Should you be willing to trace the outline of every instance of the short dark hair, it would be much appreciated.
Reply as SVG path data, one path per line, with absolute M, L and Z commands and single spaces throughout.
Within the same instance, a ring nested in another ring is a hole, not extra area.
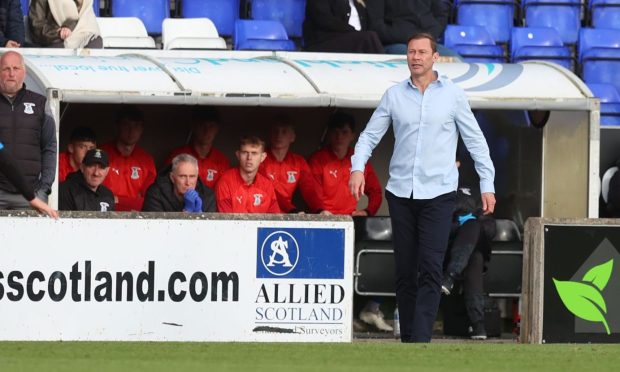
M 70 135 L 69 143 L 84 142 L 92 142 L 96 144 L 96 135 L 94 131 L 90 128 L 85 126 L 78 126 L 73 129 Z
M 127 120 L 139 122 L 144 122 L 144 116 L 141 110 L 137 106 L 133 105 L 123 105 L 119 110 L 116 115 L 116 123 L 120 123 L 123 120 Z
M 265 141 L 263 140 L 259 137 L 255 135 L 243 135 L 240 139 L 239 149 L 242 146 L 247 145 L 260 146 L 264 152 L 265 148 Z
M 215 107 L 209 106 L 197 106 L 192 110 L 191 117 L 192 122 L 197 123 L 208 122 L 212 122 L 219 123 L 220 119 L 219 112 Z
M 274 117 L 272 121 L 272 127 L 283 127 L 292 128 L 293 130 L 293 126 L 291 117 L 285 114 L 279 114 L 275 116 Z
M 432 52 L 435 53 L 437 52 L 437 43 L 435 39 L 432 35 L 428 33 L 421 32 L 419 33 L 414 33 L 407 41 L 407 47 L 411 41 L 414 40 L 427 39 L 430 41 Z
M 344 112 L 339 111 L 330 115 L 327 126 L 327 130 L 338 129 L 348 127 L 354 132 L 355 130 L 355 120 L 353 116 L 349 114 Z

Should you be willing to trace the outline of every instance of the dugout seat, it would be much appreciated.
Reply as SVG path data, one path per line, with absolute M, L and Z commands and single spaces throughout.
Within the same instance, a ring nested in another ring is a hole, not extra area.
M 611 179 L 615 174 L 615 173 L 619 171 L 617 166 L 612 166 L 604 172 L 604 173 L 601 180 L 601 195 L 605 203 L 608 203 L 609 186 Z

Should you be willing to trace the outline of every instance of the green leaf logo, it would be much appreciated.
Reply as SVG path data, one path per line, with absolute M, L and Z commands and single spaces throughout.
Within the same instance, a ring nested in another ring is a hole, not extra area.
M 604 315 L 608 312 L 605 301 L 601 293 L 610 279 L 613 267 L 613 258 L 607 262 L 592 268 L 584 275 L 582 282 L 564 281 L 557 280 L 553 278 L 554 283 L 560 297 L 567 309 L 576 316 L 587 321 L 602 322 L 608 335 L 611 333 Z

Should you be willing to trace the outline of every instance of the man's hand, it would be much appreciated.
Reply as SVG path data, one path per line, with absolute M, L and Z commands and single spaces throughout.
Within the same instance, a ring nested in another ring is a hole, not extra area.
M 38 211 L 39 213 L 44 214 L 52 218 L 57 219 L 58 219 L 58 212 L 52 208 L 47 204 L 41 200 L 35 197 L 34 199 L 29 202 L 30 206 L 34 209 Z
M 483 193 L 481 194 L 483 213 L 485 215 L 492 214 L 494 211 L 496 203 L 494 193 L 486 192 L 488 193 Z
M 66 27 L 61 27 L 59 30 L 59 35 L 62 40 L 64 40 L 68 38 L 72 33 L 71 29 L 70 29 Z
M 362 216 L 368 216 L 368 212 L 365 210 L 355 210 L 352 214 L 353 217 Z
M 326 210 L 323 210 L 318 214 L 326 216 L 330 216 L 333 215 L 330 211 Z
M 349 185 L 351 193 L 358 202 L 360 198 L 364 193 L 365 182 L 364 173 L 360 171 L 353 171 L 350 175 Z
M 202 212 L 202 201 L 197 191 L 193 189 L 190 189 L 185 192 L 183 196 L 184 200 L 184 210 L 188 212 Z
M 20 47 L 20 43 L 17 42 L 12 40 L 8 40 L 5 45 L 6 48 L 18 48 Z

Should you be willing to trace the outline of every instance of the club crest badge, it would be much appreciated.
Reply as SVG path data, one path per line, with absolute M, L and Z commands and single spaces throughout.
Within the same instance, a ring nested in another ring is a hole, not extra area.
M 33 103 L 28 102 L 24 102 L 24 113 L 27 114 L 31 115 L 34 114 L 34 110 L 33 109 L 36 105 Z

